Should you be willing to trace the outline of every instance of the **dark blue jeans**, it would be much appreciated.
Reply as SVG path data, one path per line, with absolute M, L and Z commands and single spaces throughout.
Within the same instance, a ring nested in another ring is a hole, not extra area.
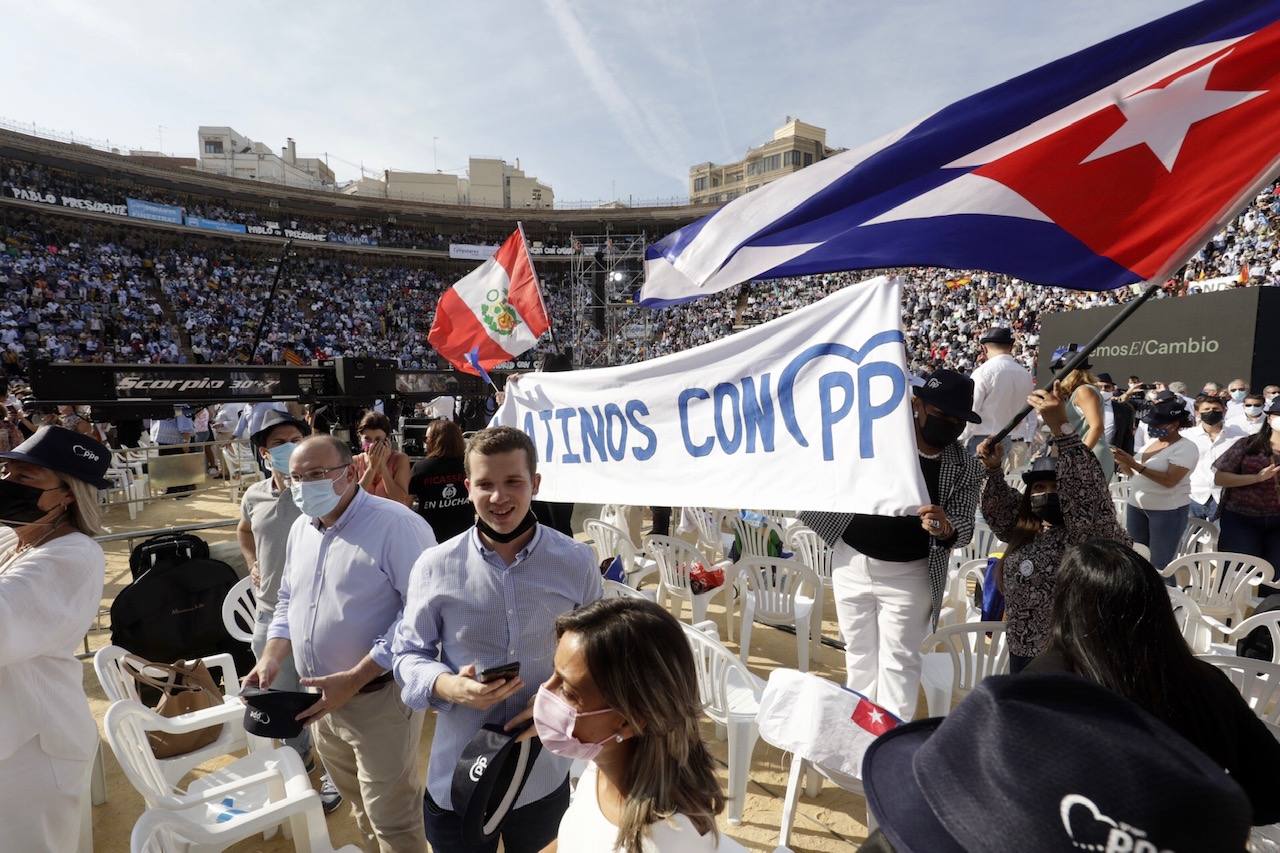
M 1126 523 L 1127 531 L 1135 542 L 1148 546 L 1151 552 L 1150 561 L 1158 571 L 1163 570 L 1175 557 L 1179 540 L 1186 528 L 1188 516 L 1188 506 L 1167 510 L 1144 510 L 1129 504 L 1127 508 Z
M 1220 519 L 1219 551 L 1247 554 L 1267 560 L 1280 572 L 1280 517 L 1270 516 L 1248 516 L 1223 509 Z M 1274 579 L 1263 587 L 1275 592 L 1280 586 L 1280 580 Z
M 548 796 L 513 810 L 508 816 L 499 833 L 506 853 L 538 853 L 557 838 L 560 821 L 569 804 L 570 790 L 567 776 L 561 787 Z M 496 853 L 499 844 L 496 837 L 488 844 L 472 845 L 463 841 L 461 821 L 457 813 L 440 809 L 427 792 L 424 797 L 424 816 L 426 836 L 432 850 L 442 853 Z

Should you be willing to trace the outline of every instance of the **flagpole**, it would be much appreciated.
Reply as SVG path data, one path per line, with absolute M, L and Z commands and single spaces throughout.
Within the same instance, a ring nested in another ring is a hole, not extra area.
M 252 365 L 259 347 L 267 320 L 274 312 L 275 297 L 285 268 L 289 258 L 293 238 L 289 238 L 284 242 L 273 281 L 267 297 L 267 303 L 257 325 L 252 346 L 247 362 Z
M 547 308 L 541 291 L 540 280 L 535 269 L 522 221 L 517 221 L 517 227 L 520 234 L 528 262 L 535 281 L 535 289 L 538 295 L 540 304 L 548 324 L 548 331 L 557 353 L 562 354 L 562 350 L 555 334 L 553 319 Z

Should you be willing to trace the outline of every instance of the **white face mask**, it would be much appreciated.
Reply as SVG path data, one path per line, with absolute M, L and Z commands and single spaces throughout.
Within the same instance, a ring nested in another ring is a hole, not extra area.
M 1251 405 L 1244 406 L 1244 411 L 1248 417 L 1255 418 L 1261 415 L 1263 410 L 1263 406 Z
M 1271 415 L 1268 422 L 1270 426 L 1273 431 L 1280 431 L 1280 415 Z
M 1106 402 L 1111 400 L 1113 396 L 1113 391 L 1099 391 L 1102 401 Z

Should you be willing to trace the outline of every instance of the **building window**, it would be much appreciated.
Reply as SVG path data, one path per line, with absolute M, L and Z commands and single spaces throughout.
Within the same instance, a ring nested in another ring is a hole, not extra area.
M 746 169 L 746 175 L 751 176 L 757 175 L 761 170 L 761 162 L 758 160 L 748 162 Z
M 721 184 L 721 179 L 718 177 L 712 177 L 711 187 L 719 187 Z
M 707 181 L 706 177 L 697 177 L 694 182 L 694 192 L 701 192 L 705 190 L 707 186 Z
M 204 154 L 223 154 L 223 147 L 222 140 L 218 139 L 206 139 L 204 142 Z
M 813 154 L 808 152 L 803 154 L 803 167 L 807 167 L 813 163 Z

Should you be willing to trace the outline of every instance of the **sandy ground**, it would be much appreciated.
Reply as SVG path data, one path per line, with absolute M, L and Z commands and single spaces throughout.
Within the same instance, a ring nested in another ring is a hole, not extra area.
M 794 851 L 854 851 L 866 839 L 864 799 L 826 783 L 816 798 L 801 797 L 790 845 Z M 754 752 L 742 824 L 733 828 L 722 817 L 721 830 L 753 851 L 772 851 L 777 846 L 780 815 L 790 757 L 760 740 Z M 108 801 L 93 808 L 95 851 L 128 851 L 131 828 L 143 809 L 142 800 L 127 781 L 104 741 Z M 106 519 L 113 532 L 159 528 L 168 525 L 199 523 L 236 516 L 237 508 L 224 488 L 184 500 L 154 502 L 133 522 L 122 509 L 113 509 Z M 763 678 L 776 666 L 796 666 L 795 637 L 760 624 L 754 628 L 750 668 Z M 109 544 L 104 608 L 128 581 L 127 544 L 123 542 Z M 358 843 L 353 820 L 345 806 L 327 819 L 333 845 Z M 824 645 L 811 665 L 811 672 L 843 681 L 842 653 Z M 108 706 L 89 661 L 85 661 L 84 686 L 99 726 Z M 718 762 L 722 783 L 727 786 L 727 743 L 715 739 L 714 725 L 704 720 L 703 732 Z M 274 840 L 250 839 L 230 849 L 238 851 L 292 851 L 292 843 L 278 836 Z M 427 715 L 420 761 L 424 776 L 434 717 Z M 211 543 L 234 542 L 234 527 L 201 534 Z M 88 640 L 92 651 L 110 643 L 110 631 L 105 629 L 92 631 Z M 827 601 L 824 636 L 837 637 L 833 605 Z M 712 613 L 724 633 L 723 611 L 713 604 Z

